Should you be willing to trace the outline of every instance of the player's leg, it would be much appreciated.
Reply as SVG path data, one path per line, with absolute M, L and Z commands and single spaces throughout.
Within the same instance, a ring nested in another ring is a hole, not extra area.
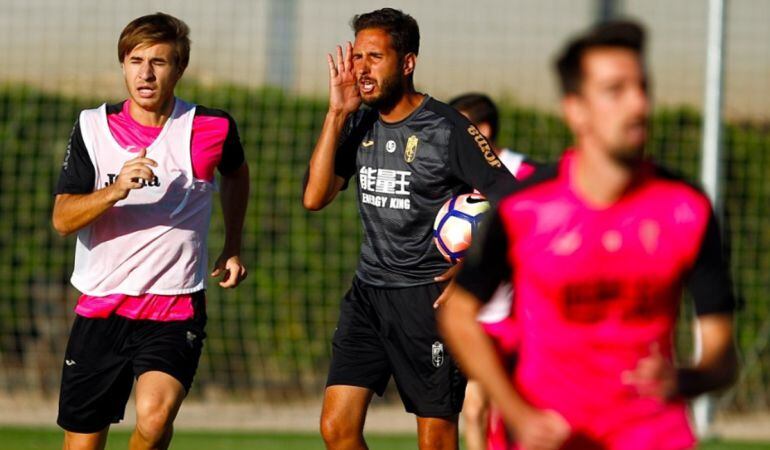
M 464 428 L 465 442 L 467 450 L 484 450 L 486 447 L 487 409 L 487 398 L 479 383 L 469 379 L 466 389 L 465 398 L 463 405 L 462 415 L 464 422 Z
M 374 299 L 374 290 L 355 279 L 351 288 L 342 300 L 340 307 L 340 314 L 332 342 L 332 355 L 320 423 L 320 432 L 328 449 L 367 449 L 363 434 L 363 429 L 368 406 L 374 393 L 383 394 L 391 374 L 387 354 L 384 349 L 380 335 L 380 323 L 371 303 Z
M 398 389 L 406 410 L 417 415 L 419 449 L 456 449 L 458 444 L 458 416 L 463 404 L 466 381 L 449 353 L 445 348 L 438 332 L 433 304 L 442 291 L 443 286 L 436 283 L 408 288 L 381 290 L 381 298 L 377 305 L 379 315 L 387 332 L 384 342 Z
M 205 337 L 206 313 L 204 292 L 200 291 L 192 295 L 193 317 L 187 320 L 166 322 L 154 321 L 138 321 L 135 325 L 129 348 L 133 356 L 133 370 L 137 380 L 135 393 L 137 421 L 136 426 L 130 440 L 130 449 L 167 449 L 173 433 L 173 422 L 186 395 L 190 390 L 198 365 Z
M 63 444 L 64 450 L 104 450 L 110 424 L 119 422 L 123 417 L 124 409 L 133 384 L 133 376 L 129 357 L 124 357 L 120 343 L 130 331 L 130 324 L 124 319 L 119 317 L 101 318 L 88 318 L 77 316 L 71 330 L 64 357 L 57 423 L 65 430 Z
M 102 450 L 105 448 L 109 427 L 109 425 L 100 431 L 95 433 L 78 433 L 67 431 L 65 431 L 64 436 L 63 450 Z
M 459 448 L 458 443 L 458 415 L 448 417 L 417 417 L 419 450 L 455 450 Z
M 327 449 L 344 450 L 368 449 L 363 436 L 363 429 L 367 411 L 374 392 L 369 389 L 357 386 L 335 385 L 326 387 L 323 403 L 321 418 L 321 433 Z
M 184 386 L 175 378 L 169 374 L 157 371 L 149 371 L 140 375 L 137 381 L 135 393 L 136 401 L 136 426 L 129 442 L 129 450 L 168 449 L 173 433 L 173 423 L 186 394 Z

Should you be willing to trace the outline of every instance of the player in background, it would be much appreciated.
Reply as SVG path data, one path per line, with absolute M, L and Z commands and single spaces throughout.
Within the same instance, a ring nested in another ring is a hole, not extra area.
M 502 148 L 497 145 L 497 138 L 499 126 L 499 112 L 493 101 L 486 95 L 478 93 L 467 93 L 458 96 L 449 101 L 450 105 L 459 111 L 471 121 L 487 139 L 495 152 L 506 167 L 517 180 L 523 180 L 534 171 L 535 165 L 523 155 L 506 148 Z M 515 330 L 515 321 L 511 314 L 512 290 L 510 282 L 503 282 L 494 294 L 490 301 L 482 307 L 477 317 L 485 332 L 493 341 L 499 355 L 506 366 L 511 366 L 515 358 L 517 334 Z M 488 427 L 489 399 L 477 381 L 468 379 L 462 411 L 465 433 L 465 443 L 468 450 L 482 450 L 494 445 L 498 428 L 493 428 L 488 439 Z M 495 420 L 493 426 L 499 424 Z
M 697 444 L 687 417 L 686 398 L 726 387 L 736 379 L 737 367 L 733 333 L 734 300 L 716 221 L 707 196 L 644 158 L 650 105 L 643 56 L 644 32 L 638 25 L 626 21 L 600 24 L 569 43 L 556 64 L 562 87 L 562 111 L 575 139 L 575 148 L 567 150 L 556 166 L 535 172 L 520 190 L 503 200 L 488 221 L 486 231 L 475 241 L 456 280 L 457 287 L 440 313 L 440 328 L 464 369 L 494 398 L 520 449 L 688 449 Z M 513 374 L 506 373 L 474 317 L 503 279 L 513 280 L 515 315 L 520 332 L 516 370 Z M 672 340 L 683 286 L 691 292 L 703 345 L 701 358 L 690 366 L 675 366 Z
M 242 229 L 249 191 L 248 170 L 234 120 L 225 112 L 194 105 L 175 97 L 175 87 L 188 65 L 190 49 L 189 27 L 182 21 L 163 12 L 136 18 L 123 29 L 118 42 L 118 52 L 129 99 L 117 104 L 82 111 L 72 132 L 56 190 L 52 225 L 62 235 L 78 233 L 72 284 L 82 293 L 75 308 L 76 316 L 65 354 L 57 424 L 65 430 L 63 449 L 104 449 L 110 424 L 121 420 L 135 378 L 136 426 L 128 444 L 131 450 L 168 448 L 173 432 L 173 421 L 193 381 L 205 336 L 206 313 L 205 300 L 208 231 L 217 168 L 221 174 L 221 197 L 225 226 L 224 249 L 215 262 L 212 277 L 221 277 L 220 286 L 233 289 L 247 274 L 240 257 Z
M 332 201 L 354 175 L 358 192 L 359 208 L 364 234 L 359 263 L 352 286 L 342 301 L 339 322 L 332 341 L 332 357 L 321 417 L 321 435 L 329 449 L 365 449 L 363 430 L 367 410 L 373 394 L 382 395 L 392 375 L 406 410 L 417 415 L 419 449 L 458 449 L 457 416 L 461 408 L 466 381 L 446 351 L 436 328 L 435 315 L 450 267 L 433 243 L 432 228 L 436 213 L 451 196 L 477 188 L 494 201 L 511 192 L 516 184 L 479 131 L 453 108 L 415 90 L 413 78 L 419 49 L 419 28 L 414 18 L 390 7 L 353 17 L 354 43 L 336 49 L 336 60 L 328 54 L 330 78 L 329 109 L 311 159 L 304 188 L 303 205 L 310 210 L 320 210 Z

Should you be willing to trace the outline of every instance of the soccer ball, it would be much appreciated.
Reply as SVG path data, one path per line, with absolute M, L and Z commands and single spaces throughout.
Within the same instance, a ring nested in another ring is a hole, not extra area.
M 456 263 L 462 259 L 471 243 L 472 238 L 478 227 L 485 213 L 490 207 L 488 202 L 483 195 L 475 194 L 464 194 L 452 197 L 444 204 L 437 214 L 434 224 L 434 241 L 442 255 L 451 263 Z

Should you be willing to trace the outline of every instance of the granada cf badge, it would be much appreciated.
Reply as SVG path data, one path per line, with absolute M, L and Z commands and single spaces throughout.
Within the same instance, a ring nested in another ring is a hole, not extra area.
M 435 341 L 432 346 L 432 361 L 433 365 L 437 368 L 441 367 L 444 361 L 444 350 L 443 345 L 440 341 Z
M 414 135 L 413 135 L 408 138 L 405 149 L 404 154 L 404 158 L 407 163 L 413 162 L 416 156 L 417 147 L 419 139 Z

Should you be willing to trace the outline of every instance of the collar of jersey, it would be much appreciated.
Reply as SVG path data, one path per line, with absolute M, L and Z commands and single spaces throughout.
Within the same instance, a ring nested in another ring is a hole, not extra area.
M 384 122 L 378 111 L 378 120 L 379 124 L 387 128 L 395 128 L 400 126 L 410 120 L 423 109 L 430 99 L 430 95 L 424 93 L 424 97 L 422 101 L 408 116 L 401 120 L 396 122 Z

